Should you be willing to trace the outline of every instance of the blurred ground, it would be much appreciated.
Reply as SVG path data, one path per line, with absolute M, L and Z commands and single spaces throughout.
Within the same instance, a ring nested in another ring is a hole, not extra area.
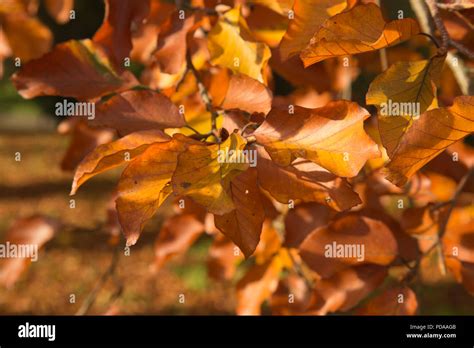
M 113 251 L 107 242 L 109 237 L 97 227 L 105 222 L 105 206 L 117 179 L 117 172 L 100 176 L 92 180 L 76 195 L 76 209 L 69 209 L 69 194 L 72 174 L 60 172 L 59 164 L 67 143 L 67 138 L 51 133 L 41 133 L 9 132 L 8 134 L 0 133 L 0 236 L 2 240 L 6 229 L 15 218 L 40 213 L 60 219 L 66 225 L 40 254 L 39 260 L 30 267 L 11 290 L 0 289 L 0 314 L 74 314 L 88 294 L 94 287 L 111 262 Z M 207 278 L 206 259 L 209 240 L 202 238 L 187 255 L 169 264 L 167 268 L 154 275 L 150 270 L 153 259 L 153 241 L 159 228 L 157 219 L 151 223 L 136 246 L 132 248 L 130 256 L 121 255 L 117 269 L 118 278 L 124 290 L 115 304 L 110 298 L 118 288 L 109 280 L 89 313 L 102 314 L 109 310 L 123 314 L 229 314 L 233 312 L 234 296 L 232 285 L 213 282 Z M 14 162 L 14 154 L 18 150 L 22 155 L 22 162 Z M 69 303 L 70 294 L 75 294 L 76 304 Z M 185 304 L 179 303 L 179 294 L 185 294 Z
M 39 260 L 30 267 L 12 289 L 0 289 L 0 314 L 74 314 L 94 287 L 111 262 L 113 249 L 108 243 L 109 237 L 99 228 L 105 221 L 105 206 L 118 177 L 118 171 L 96 177 L 84 186 L 76 196 L 76 209 L 69 209 L 69 192 L 72 174 L 60 172 L 59 164 L 67 143 L 67 138 L 50 132 L 9 132 L 0 133 L 0 240 L 4 237 L 5 230 L 14 219 L 38 213 L 58 218 L 67 225 L 41 252 Z M 151 222 L 129 256 L 121 254 L 117 270 L 117 278 L 124 290 L 115 302 L 112 298 L 118 289 L 111 279 L 99 293 L 95 304 L 88 314 L 102 314 L 109 312 L 123 314 L 232 314 L 235 302 L 234 284 L 214 282 L 208 278 L 206 267 L 207 249 L 210 241 L 205 237 L 199 241 L 186 256 L 178 257 L 155 275 L 149 270 L 153 260 L 152 245 L 160 224 L 159 218 Z M 472 314 L 474 310 L 474 298 L 468 295 L 460 286 L 449 284 L 437 288 L 427 287 L 414 288 L 419 295 L 421 314 Z M 14 162 L 14 154 L 17 150 L 22 153 L 22 162 Z M 179 302 L 179 294 L 185 294 L 185 304 Z M 71 293 L 75 295 L 76 303 L 69 303 Z

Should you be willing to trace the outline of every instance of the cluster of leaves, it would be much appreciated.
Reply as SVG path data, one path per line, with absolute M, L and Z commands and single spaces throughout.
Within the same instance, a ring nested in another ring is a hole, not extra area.
M 157 269 L 173 256 L 185 252 L 204 232 L 215 237 L 209 252 L 209 271 L 215 279 L 232 279 L 238 264 L 251 257 L 251 265 L 237 285 L 237 314 L 260 314 L 262 304 L 268 300 L 274 314 L 322 314 L 353 309 L 374 292 L 378 293 L 356 309 L 359 314 L 415 314 L 418 300 L 409 285 L 420 278 L 443 279 L 450 274 L 474 294 L 473 206 L 472 150 L 460 141 L 474 131 L 474 96 L 453 96 L 449 107 L 439 105 L 438 92 L 448 50 L 424 41 L 417 20 L 409 18 L 386 21 L 379 6 L 371 1 L 349 0 L 282 0 L 212 1 L 107 0 L 105 21 L 92 38 L 58 43 L 49 52 L 22 65 L 11 79 L 22 97 L 29 99 L 41 96 L 62 96 L 95 103 L 95 119 L 74 118 L 60 125 L 60 131 L 73 133 L 72 143 L 62 165 L 75 171 L 71 194 L 95 175 L 125 164 L 117 189 L 116 211 L 128 247 L 136 243 L 144 227 L 163 205 L 174 205 L 173 214 L 164 222 L 155 245 Z M 365 101 L 379 111 L 386 102 L 420 104 L 420 114 L 388 116 L 378 111 L 372 114 L 356 102 L 343 99 L 361 70 L 370 71 L 374 53 L 408 41 L 430 52 L 428 60 L 406 47 L 392 47 L 394 60 L 409 56 L 410 60 L 396 62 L 372 80 Z M 332 244 L 365 246 L 363 261 L 347 255 L 328 259 L 324 247 Z M 276 95 L 277 77 L 289 81 L 296 89 L 288 95 Z M 128 68 L 130 60 L 143 67 L 138 77 Z M 220 161 L 222 151 L 231 155 L 227 161 Z M 255 154 L 256 166 L 251 166 L 250 154 Z

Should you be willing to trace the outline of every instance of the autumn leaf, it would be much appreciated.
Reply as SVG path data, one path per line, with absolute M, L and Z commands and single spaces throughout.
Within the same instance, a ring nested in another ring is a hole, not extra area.
M 172 177 L 172 184 L 175 194 L 188 196 L 196 202 L 204 206 L 210 213 L 221 215 L 231 212 L 236 207 L 228 193 L 230 182 L 234 177 L 248 168 L 249 162 L 239 163 L 239 158 L 246 155 L 242 152 L 246 145 L 246 141 L 238 134 L 232 133 L 226 141 L 220 144 L 207 145 L 203 144 L 189 146 L 186 152 L 181 153 L 178 158 L 178 165 Z M 228 160 L 225 158 L 227 153 L 229 156 Z
M 135 244 L 145 224 L 154 214 L 164 201 L 172 192 L 171 180 L 174 172 L 177 168 L 178 156 L 192 146 L 201 146 L 200 143 L 180 134 L 176 134 L 171 141 L 157 143 L 149 146 L 142 154 L 138 156 L 126 167 L 121 176 L 118 186 L 118 196 L 116 203 L 119 219 L 121 225 L 129 246 Z
M 17 219 L 7 231 L 5 237 L 7 242 L 18 247 L 25 245 L 35 245 L 39 249 L 46 243 L 53 238 L 60 225 L 58 221 L 54 219 L 38 215 Z M 31 249 L 31 258 L 17 256 L 4 259 L 0 264 L 0 284 L 8 288 L 14 285 L 22 273 L 27 267 L 31 261 L 37 261 L 36 257 Z
M 69 118 L 60 123 L 58 127 L 58 133 L 65 135 L 69 135 L 71 139 L 67 149 L 61 161 L 61 169 L 65 171 L 71 171 L 75 170 L 78 164 L 92 151 L 98 146 L 112 141 L 114 136 L 114 131 L 110 129 L 101 129 L 89 127 L 86 121 L 72 118 Z
M 186 49 L 187 51 L 186 36 L 195 23 L 195 16 L 187 16 L 183 19 L 181 16 L 180 11 L 175 11 L 162 26 L 159 34 L 157 46 L 154 55 L 153 55 L 159 69 L 166 74 L 178 74 L 186 63 Z
M 403 141 L 403 136 L 410 127 L 413 122 L 423 113 L 438 106 L 436 95 L 437 87 L 441 73 L 445 56 L 440 57 L 434 57 L 429 60 L 410 62 L 399 62 L 394 64 L 386 71 L 377 77 L 370 85 L 366 98 L 367 104 L 372 105 L 376 105 L 378 109 L 378 121 L 380 134 L 382 142 L 388 153 L 389 157 L 392 157 L 396 151 L 399 143 Z
M 250 14 L 245 18 L 249 29 L 256 41 L 266 43 L 270 48 L 274 48 L 278 47 L 286 31 L 289 20 L 288 15 L 290 13 L 286 10 L 281 10 L 287 14 L 281 14 L 263 5 L 255 4 L 251 9 Z M 268 2 L 274 3 L 272 0 Z
M 326 20 L 312 38 L 308 46 L 301 52 L 300 56 L 306 67 L 310 65 L 329 58 L 345 56 L 372 51 L 392 46 L 406 40 L 419 33 L 420 29 L 416 21 L 410 18 L 396 20 L 386 23 L 382 16 L 380 8 L 374 4 L 371 3 L 358 5 L 351 9 L 336 15 Z
M 252 78 L 242 74 L 235 74 L 229 75 L 226 70 L 211 79 L 209 90 L 214 105 L 222 109 L 229 110 L 235 109 L 244 111 L 250 113 L 261 113 L 266 114 L 270 111 L 272 103 L 272 92 L 263 84 Z
M 70 12 L 74 7 L 74 0 L 45 0 L 44 4 L 46 9 L 51 17 L 53 17 L 57 23 L 62 24 L 67 23 L 70 19 Z
M 298 157 L 308 159 L 339 176 L 346 177 L 356 176 L 367 160 L 380 156 L 377 146 L 364 131 L 363 122 L 370 114 L 355 103 L 346 101 L 329 102 L 325 107 L 314 109 L 308 109 L 296 106 L 287 110 L 274 108 L 267 116 L 265 121 L 254 133 L 259 144 L 263 145 L 275 162 L 283 166 L 288 166 Z
M 53 50 L 40 58 L 27 63 L 16 73 L 12 76 L 12 80 L 20 95 L 27 100 L 39 96 L 47 96 L 56 95 L 75 98 L 81 100 L 88 100 L 100 97 L 106 94 L 130 88 L 137 83 L 132 74 L 126 73 L 120 76 L 113 70 L 105 57 L 96 49 L 91 41 L 87 40 L 78 41 L 72 40 L 54 46 Z
M 125 163 L 143 152 L 151 144 L 158 142 L 164 142 L 170 139 L 168 136 L 159 130 L 136 132 L 112 142 L 98 146 L 95 150 L 88 154 L 79 165 L 76 170 L 71 191 L 72 195 L 76 193 L 78 188 L 89 179 L 96 175 Z
M 288 204 L 300 200 L 303 202 L 317 202 L 328 206 L 338 211 L 347 210 L 361 202 L 357 194 L 351 188 L 345 179 L 336 176 L 316 164 L 306 160 L 296 160 L 292 165 L 284 167 L 275 164 L 264 150 L 259 149 L 258 154 L 257 165 L 259 185 L 271 194 L 275 199 L 284 204 Z M 284 181 L 285 185 L 280 184 Z
M 237 306 L 236 311 L 238 315 L 257 315 L 261 313 L 261 306 L 263 302 L 269 298 L 272 293 L 276 290 L 281 270 L 282 270 L 283 264 L 279 257 L 275 257 L 264 264 L 253 266 L 237 284 Z
M 3 15 L 0 10 L 0 16 L 1 26 L 6 38 L 6 40 L 11 49 L 13 56 L 20 58 L 22 63 L 28 62 L 33 59 L 37 59 L 50 50 L 53 42 L 53 36 L 50 30 L 36 18 L 31 16 L 24 12 L 7 13 Z
M 286 60 L 292 56 L 297 54 L 308 46 L 313 36 L 324 22 L 331 17 L 347 8 L 347 0 L 322 0 L 318 1 L 306 0 L 295 0 L 293 6 L 294 18 L 290 19 L 289 25 L 280 45 L 280 52 L 283 60 Z
M 122 0 L 120 1 L 106 0 L 106 12 L 104 21 L 93 37 L 93 42 L 103 47 L 112 63 L 114 67 L 120 71 L 124 70 L 125 62 L 125 58 L 129 57 L 132 46 L 132 29 L 138 25 L 149 14 L 150 0 Z
M 407 287 L 396 287 L 387 290 L 374 298 L 370 299 L 365 305 L 357 310 L 357 314 L 362 315 L 415 315 L 418 308 L 418 303 L 415 292 Z
M 98 103 L 96 107 L 96 114 L 94 119 L 91 123 L 97 126 L 102 126 L 116 129 L 119 135 L 123 136 L 134 132 L 152 129 L 161 129 L 178 127 L 182 127 L 186 124 L 183 116 L 169 98 L 159 93 L 149 90 L 132 90 L 117 94 L 103 102 Z
M 397 243 L 390 229 L 382 222 L 365 217 L 352 214 L 334 220 L 326 226 L 320 227 L 309 234 L 299 247 L 301 257 L 309 267 L 316 272 L 323 278 L 328 278 L 340 271 L 352 266 L 367 264 L 373 264 L 385 266 L 390 264 L 398 254 L 398 250 Z
M 210 246 L 207 261 L 208 276 L 215 280 L 228 280 L 232 279 L 236 271 L 237 263 L 243 259 L 242 255 L 238 251 L 236 254 L 236 245 L 228 238 L 219 232 L 215 237 L 213 242 Z
M 184 253 L 197 239 L 204 231 L 204 224 L 190 214 L 180 214 L 172 217 L 166 221 L 160 231 L 154 247 L 155 249 L 155 262 L 154 266 L 156 271 L 162 268 L 164 264 L 175 256 Z
M 332 312 L 341 311 L 347 311 L 356 306 L 359 302 L 365 298 L 383 282 L 387 274 L 387 270 L 384 266 L 368 265 L 364 265 L 346 269 L 336 274 L 332 277 L 328 279 L 323 279 L 315 284 L 315 288 L 314 297 L 311 304 L 308 309 L 307 313 L 319 315 L 325 315 Z
M 285 239 L 284 246 L 289 247 L 298 248 L 301 243 L 306 238 L 309 233 L 318 228 L 326 225 L 335 214 L 335 212 L 326 206 L 318 203 L 311 202 L 297 205 L 295 208 L 289 210 L 285 218 Z
M 251 168 L 232 179 L 229 185 L 228 195 L 233 202 L 235 209 L 225 215 L 215 215 L 215 223 L 217 228 L 234 242 L 242 251 L 246 257 L 252 255 L 260 239 L 260 235 L 265 217 L 260 195 L 259 188 L 257 184 L 257 173 L 255 169 Z
M 463 96 L 455 98 L 453 106 L 449 107 L 430 110 L 422 114 L 419 119 L 415 120 L 405 133 L 395 150 L 392 151 L 391 160 L 387 167 L 388 171 L 387 179 L 398 186 L 404 185 L 410 177 L 449 146 L 462 139 L 474 131 L 474 97 L 468 96 Z
M 251 41 L 249 38 L 243 36 L 248 30 L 244 20 L 240 15 L 240 9 L 236 8 L 227 12 L 217 23 L 208 34 L 208 46 L 211 56 L 211 60 L 212 64 L 226 67 L 237 73 L 244 74 L 261 82 L 265 81 L 262 70 L 266 65 L 271 55 L 270 49 L 265 44 Z

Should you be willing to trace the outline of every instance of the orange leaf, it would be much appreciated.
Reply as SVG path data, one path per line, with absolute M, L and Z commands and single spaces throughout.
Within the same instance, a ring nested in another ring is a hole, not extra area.
M 276 164 L 271 160 L 264 150 L 258 149 L 259 156 L 257 162 L 258 178 L 260 186 L 267 191 L 277 200 L 282 203 L 287 204 L 300 200 L 304 202 L 316 202 L 327 205 L 332 208 L 339 211 L 349 209 L 361 202 L 357 194 L 353 192 L 350 186 L 345 179 L 339 178 L 316 164 L 306 160 L 297 160 L 290 166 L 283 167 Z
M 171 141 L 157 143 L 150 146 L 140 155 L 130 162 L 123 172 L 118 185 L 118 196 L 116 203 L 119 219 L 121 225 L 129 246 L 135 244 L 145 224 L 155 213 L 167 197 L 171 194 L 172 190 L 170 183 L 173 174 L 177 167 L 178 155 L 194 144 L 200 143 L 177 133 Z
M 347 0 L 295 0 L 293 6 L 294 18 L 290 19 L 287 31 L 280 44 L 280 52 L 284 61 L 293 55 L 297 54 L 305 48 L 309 44 L 311 39 L 315 33 L 324 22 L 331 17 L 344 10 L 347 6 Z
M 394 150 L 392 151 L 391 160 L 387 167 L 389 172 L 387 179 L 398 186 L 404 185 L 411 176 L 427 163 L 444 151 L 444 149 L 465 137 L 474 131 L 474 97 L 470 96 L 462 96 L 456 98 L 452 107 L 434 109 L 426 112 L 421 115 L 419 119 L 413 121 L 411 127 L 407 129 L 403 137 Z
M 313 64 L 328 58 L 345 56 L 372 51 L 392 46 L 406 40 L 419 33 L 420 29 L 416 21 L 410 18 L 393 21 L 386 23 L 382 16 L 380 8 L 374 4 L 370 3 L 355 6 L 354 8 L 336 15 L 326 20 L 318 31 L 314 35 L 309 44 L 301 53 L 301 58 L 306 66 Z
M 361 315 L 415 315 L 418 308 L 418 304 L 416 295 L 409 287 L 397 287 L 385 291 L 376 297 L 372 299 L 356 312 Z
M 258 142 L 263 145 L 275 162 L 284 166 L 290 165 L 296 157 L 305 158 L 312 161 L 339 176 L 348 177 L 355 177 L 368 159 L 380 156 L 377 144 L 364 132 L 363 121 L 370 115 L 367 111 L 355 103 L 346 101 L 329 102 L 325 107 L 314 109 L 308 109 L 297 106 L 287 109 L 281 109 L 273 108 L 262 125 L 254 133 Z
M 382 222 L 353 214 L 349 214 L 332 221 L 329 225 L 318 228 L 308 235 L 299 248 L 301 257 L 308 265 L 312 269 L 324 278 L 331 277 L 336 273 L 351 266 L 366 264 L 389 265 L 394 259 L 398 253 L 397 243 L 390 229 Z
M 276 257 L 266 263 L 261 265 L 254 265 L 237 284 L 237 306 L 236 311 L 238 315 L 259 315 L 261 312 L 261 306 L 264 301 L 268 299 L 278 286 L 279 276 L 283 266 L 282 262 L 279 257 Z
M 76 169 L 71 191 L 72 195 L 76 193 L 77 189 L 85 182 L 96 175 L 125 163 L 143 152 L 150 144 L 167 141 L 171 138 L 159 130 L 149 130 L 140 132 L 133 133 L 118 140 L 113 142 L 101 145 L 86 156 Z
M 327 313 L 339 311 L 347 311 L 354 307 L 380 285 L 384 280 L 387 274 L 387 270 L 385 267 L 372 265 L 364 265 L 346 269 L 336 274 L 332 277 L 328 279 L 324 279 L 316 283 L 315 288 L 314 300 L 309 313 L 320 315 L 326 315 Z

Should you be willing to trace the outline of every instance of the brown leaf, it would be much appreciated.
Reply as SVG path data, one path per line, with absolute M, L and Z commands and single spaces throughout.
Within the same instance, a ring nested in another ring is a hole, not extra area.
M 279 109 L 273 108 L 262 125 L 254 133 L 259 144 L 263 144 L 275 163 L 285 166 L 290 165 L 296 157 L 305 158 L 314 162 L 339 176 L 348 177 L 355 177 L 368 159 L 380 156 L 377 145 L 365 132 L 363 127 L 364 121 L 370 114 L 356 103 L 345 101 L 329 102 L 325 107 L 314 109 L 308 109 L 297 106 L 291 109 Z
M 300 200 L 303 202 L 315 202 L 326 205 L 338 211 L 347 210 L 361 202 L 357 194 L 352 191 L 351 187 L 345 179 L 338 177 L 312 162 L 306 160 L 298 159 L 290 166 L 283 167 L 274 163 L 263 149 L 258 149 L 257 169 L 258 173 L 258 181 L 260 186 L 271 194 L 275 199 L 284 204 L 288 204 Z
M 240 253 L 235 253 L 237 247 L 235 245 L 231 240 L 220 233 L 218 233 L 215 238 L 209 249 L 207 261 L 208 273 L 209 277 L 215 280 L 229 280 L 233 278 L 236 270 L 237 263 L 243 259 Z
M 418 308 L 418 302 L 415 294 L 409 287 L 396 287 L 387 290 L 370 300 L 362 308 L 358 309 L 357 314 L 362 315 L 415 315 Z
M 328 279 L 324 279 L 316 283 L 313 301 L 309 309 L 309 314 L 324 315 L 328 313 L 339 311 L 347 311 L 356 306 L 362 300 L 366 297 L 382 283 L 387 275 L 387 270 L 385 267 L 373 265 L 364 265 L 346 269 L 336 274 L 332 277 Z
M 159 270 L 168 261 L 175 256 L 181 254 L 185 253 L 188 249 L 204 231 L 204 225 L 194 216 L 190 214 L 175 215 L 166 221 L 160 231 L 154 247 L 155 249 L 155 270 Z
M 285 219 L 285 228 L 286 228 L 284 245 L 287 247 L 298 248 L 309 233 L 318 228 L 326 225 L 335 214 L 336 212 L 326 206 L 316 203 L 310 202 L 297 205 L 294 209 L 290 209 Z
M 398 253 L 397 243 L 392 233 L 384 223 L 378 221 L 354 214 L 348 214 L 330 222 L 329 225 L 318 228 L 309 234 L 299 247 L 301 257 L 310 268 L 319 274 L 322 278 L 328 278 L 341 271 L 351 266 L 367 264 L 373 264 L 385 266 L 390 264 L 394 260 Z
M 88 100 L 100 97 L 107 94 L 129 88 L 138 83 L 130 72 L 125 72 L 121 77 L 111 68 L 106 58 L 102 56 L 89 40 L 77 41 L 73 40 L 56 45 L 52 51 L 39 58 L 24 64 L 20 70 L 12 76 L 12 81 L 21 96 L 27 100 L 39 96 L 47 96 L 56 95 L 75 98 L 81 100 Z
M 184 19 L 180 18 L 180 11 L 174 11 L 160 29 L 156 51 L 153 56 L 160 70 L 167 74 L 178 74 L 186 63 L 186 52 L 187 48 L 186 37 L 188 33 L 195 23 L 195 16 L 188 16 Z
M 169 98 L 159 93 L 149 90 L 133 90 L 123 92 L 114 96 L 107 100 L 98 104 L 96 110 L 96 116 L 92 122 L 94 125 L 107 127 L 116 129 L 119 135 L 123 136 L 134 132 L 154 129 L 177 128 L 182 127 L 186 124 L 183 116 Z
M 6 242 L 3 246 L 7 257 L 1 262 L 0 275 L 0 284 L 6 287 L 12 287 L 31 261 L 37 261 L 37 253 L 40 248 L 53 237 L 59 228 L 59 224 L 56 220 L 46 217 L 36 215 L 16 220 L 8 230 L 5 237 Z M 30 254 L 21 256 L 18 254 L 14 256 L 12 253 L 15 249 L 17 253 L 21 250 L 25 251 L 27 247 Z
M 61 162 L 61 169 L 65 171 L 70 171 L 75 170 L 77 166 L 85 157 L 88 154 L 98 146 L 112 141 L 114 134 L 113 130 L 105 129 L 97 129 L 89 127 L 85 121 L 77 121 L 77 119 L 67 119 L 58 126 L 59 133 L 64 134 L 71 134 L 71 141 L 66 152 L 65 153 Z
M 149 12 L 150 0 L 122 0 L 120 1 L 106 0 L 106 11 L 104 20 L 101 26 L 94 35 L 92 41 L 103 47 L 115 68 L 122 72 L 124 66 L 124 59 L 130 56 L 130 52 L 132 48 L 132 32 L 147 16 Z
M 252 255 L 259 241 L 263 222 L 265 218 L 264 212 L 257 183 L 257 173 L 255 169 L 251 168 L 235 177 L 230 183 L 228 194 L 234 202 L 235 209 L 229 213 L 222 215 L 215 215 L 215 224 L 217 228 L 234 242 L 242 251 L 246 257 Z

